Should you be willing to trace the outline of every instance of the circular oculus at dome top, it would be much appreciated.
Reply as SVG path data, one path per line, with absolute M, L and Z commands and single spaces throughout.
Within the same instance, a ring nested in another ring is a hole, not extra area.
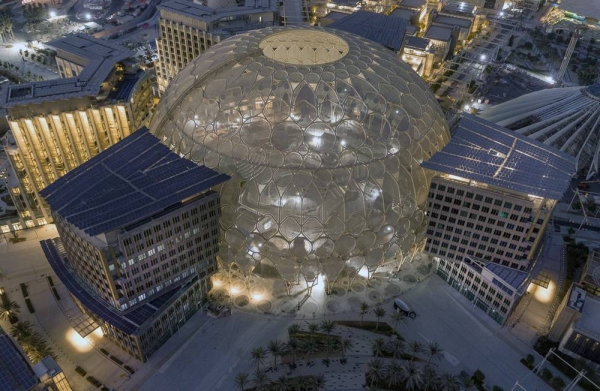
M 273 60 L 287 64 L 296 65 L 315 65 L 331 63 L 339 60 L 348 54 L 349 50 L 348 43 L 336 35 L 322 31 L 317 30 L 313 31 L 306 31 L 299 35 L 296 31 L 286 31 L 269 35 L 260 41 L 259 46 L 265 56 Z

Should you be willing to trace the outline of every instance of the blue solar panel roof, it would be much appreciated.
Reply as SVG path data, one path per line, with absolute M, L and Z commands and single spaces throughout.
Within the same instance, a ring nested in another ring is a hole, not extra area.
M 537 141 L 470 114 L 464 114 L 454 130 L 450 141 L 441 151 L 436 153 L 428 161 L 421 163 L 422 167 L 527 194 L 553 199 L 560 199 L 568 187 L 571 179 L 575 172 L 575 158 Z
M 528 276 L 527 272 L 516 270 L 512 268 L 500 265 L 496 263 L 491 262 L 486 264 L 485 268 L 489 270 L 516 290 L 520 288 Z
M 399 50 L 403 41 L 407 24 L 406 20 L 394 17 L 389 17 L 382 14 L 365 11 L 358 11 L 327 26 L 328 28 L 332 28 L 356 34 L 385 46 L 394 50 Z
M 125 333 L 130 335 L 135 334 L 144 323 L 153 316 L 174 296 L 183 289 L 184 290 L 187 283 L 194 280 L 197 277 L 190 278 L 180 284 L 174 285 L 172 289 L 163 293 L 162 295 L 143 305 L 125 313 L 119 311 L 115 308 L 107 304 L 93 292 L 85 287 L 84 283 L 79 281 L 75 276 L 68 268 L 55 246 L 53 240 L 45 240 L 40 242 L 45 255 L 49 262 L 53 270 L 69 291 L 87 308 L 97 316 Z
M 143 128 L 68 173 L 44 189 L 41 193 L 52 210 L 72 224 L 92 236 L 135 223 L 187 198 L 202 192 L 229 179 L 227 175 L 218 173 L 204 166 L 200 166 L 172 152 L 145 128 Z
M 29 390 L 37 384 L 37 379 L 28 364 L 8 336 L 0 329 L 0 390 Z

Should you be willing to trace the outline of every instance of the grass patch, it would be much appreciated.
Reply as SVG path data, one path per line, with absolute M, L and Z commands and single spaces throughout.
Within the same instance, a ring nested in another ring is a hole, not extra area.
M 28 292 L 26 284 L 22 283 L 20 283 L 20 287 L 24 298 L 27 298 L 28 296 Z
M 60 301 L 61 300 L 60 296 L 57 291 L 55 287 L 52 287 L 52 292 L 57 301 Z
M 80 375 L 83 377 L 88 373 L 81 367 L 79 366 L 76 366 L 75 371 Z
M 379 326 L 377 328 L 377 322 L 369 321 L 365 321 L 361 323 L 360 321 L 334 321 L 335 325 L 345 326 L 364 330 L 369 331 L 387 336 L 397 336 L 401 340 L 405 339 L 393 329 L 390 325 L 385 322 L 379 322 Z
M 29 298 L 26 298 L 25 301 L 28 309 L 31 314 L 35 313 L 35 310 L 31 301 Z

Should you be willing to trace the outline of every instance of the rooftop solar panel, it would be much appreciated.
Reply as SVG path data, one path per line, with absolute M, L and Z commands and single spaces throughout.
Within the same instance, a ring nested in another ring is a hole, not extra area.
M 30 368 L 28 364 L 8 336 L 4 332 L 0 330 L 0 390 L 28 390 L 37 384 L 37 380 Z
M 427 161 L 422 163 L 422 167 L 513 190 L 523 193 L 554 199 L 560 199 L 568 187 L 571 179 L 575 172 L 575 159 L 569 155 L 558 150 L 470 114 L 463 114 L 454 131 L 450 142 L 439 152 L 435 154 Z
M 229 179 L 227 175 L 218 173 L 206 167 L 198 165 L 173 153 L 145 128 L 143 128 L 65 175 L 40 192 L 52 210 L 68 221 L 92 236 L 128 225 L 157 213 L 181 200 L 202 192 Z
M 394 50 L 399 50 L 402 43 L 407 25 L 407 21 L 401 18 L 389 17 L 385 15 L 366 11 L 358 11 L 327 26 L 328 28 L 332 28 L 356 34 L 390 48 Z

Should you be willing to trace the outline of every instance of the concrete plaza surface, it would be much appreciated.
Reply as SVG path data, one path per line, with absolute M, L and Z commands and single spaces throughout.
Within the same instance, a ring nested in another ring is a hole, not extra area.
M 310 322 L 289 316 L 274 316 L 235 311 L 230 317 L 215 319 L 209 318 L 204 314 L 197 314 L 182 328 L 181 335 L 177 335 L 151 357 L 149 362 L 124 385 L 125 390 L 235 390 L 234 377 L 239 372 L 253 373 L 255 366 L 251 359 L 251 349 L 260 346 L 266 347 L 268 341 L 274 339 L 287 340 L 287 327 L 294 322 L 305 326 Z M 470 374 L 479 367 L 486 376 L 485 383 L 490 386 L 497 385 L 510 390 L 517 380 L 526 390 L 544 390 L 549 386 L 528 370 L 518 361 L 533 350 L 495 322 L 481 311 L 471 308 L 472 304 L 438 277 L 434 275 L 401 296 L 417 311 L 418 317 L 399 329 L 400 334 L 408 341 L 428 342 L 433 341 L 438 342 L 444 350 L 444 359 L 438 364 L 439 372 L 459 373 L 464 370 Z M 353 338 L 355 343 L 348 355 L 348 364 L 342 365 L 335 362 L 328 368 L 318 361 L 313 367 L 301 366 L 290 376 L 322 373 L 326 375 L 326 390 L 363 390 L 365 365 L 371 358 L 371 343 L 378 335 L 338 326 L 333 333 Z M 357 312 L 345 312 L 326 317 L 332 320 L 359 320 Z M 388 314 L 393 311 L 392 301 L 382 303 Z M 286 373 L 281 368 L 278 373 L 268 375 L 274 380 Z M 267 359 L 268 367 L 273 360 Z

